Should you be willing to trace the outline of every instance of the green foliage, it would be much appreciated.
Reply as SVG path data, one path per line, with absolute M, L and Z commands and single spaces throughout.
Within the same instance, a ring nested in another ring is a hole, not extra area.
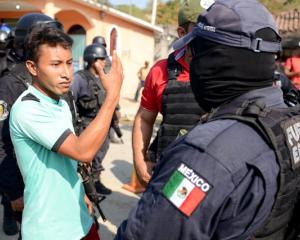
M 163 25 L 177 25 L 177 18 L 178 10 L 180 6 L 180 0 L 159 0 L 158 3 L 157 9 L 156 24 Z M 139 9 L 135 4 L 131 4 L 114 5 L 109 1 L 113 0 L 96 0 L 100 3 L 105 4 L 111 7 L 114 7 L 119 10 L 126 13 L 142 19 L 146 21 L 150 21 L 151 19 L 152 8 L 153 0 L 148 0 L 147 5 L 145 9 Z M 277 14 L 281 12 L 293 9 L 298 8 L 300 9 L 300 0 L 258 0 L 262 3 L 274 14 Z
M 142 19 L 146 21 L 149 21 L 149 14 L 143 9 L 138 8 L 137 6 L 133 4 L 129 5 L 125 4 L 123 4 L 115 6 L 115 8 L 121 11 L 136 17 Z M 151 15 L 151 12 L 150 13 Z
M 157 15 L 157 19 L 156 23 L 158 24 L 167 25 L 177 25 L 177 15 L 180 4 L 180 0 L 169 0 L 165 3 L 160 3 L 158 6 Z M 293 9 L 298 8 L 300 9 L 300 0 L 258 0 L 262 3 L 268 8 L 271 13 L 276 14 Z
M 300 0 L 260 0 L 260 2 L 264 4 L 269 10 L 271 12 L 274 14 L 279 14 L 280 12 L 287 11 L 292 9 L 299 8 Z
M 95 1 L 100 3 L 101 4 L 102 4 L 106 5 L 110 7 L 114 6 L 111 4 L 109 0 L 95 0 Z
M 163 25 L 177 25 L 177 15 L 180 4 L 180 0 L 160 0 L 162 1 L 158 1 L 157 12 L 156 20 L 156 24 Z M 97 2 L 116 8 L 116 9 L 131 15 L 149 22 L 151 21 L 151 17 L 152 11 L 153 0 L 148 0 L 147 5 L 145 9 L 138 8 L 135 4 L 126 4 L 114 5 L 108 0 L 96 0 Z
M 180 7 L 180 0 L 170 0 L 165 3 L 159 3 L 158 6 L 157 11 L 157 15 L 156 24 L 165 25 L 177 25 L 178 23 L 178 11 Z

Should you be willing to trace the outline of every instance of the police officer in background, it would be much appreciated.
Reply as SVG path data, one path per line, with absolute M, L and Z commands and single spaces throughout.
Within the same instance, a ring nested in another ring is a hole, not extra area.
M 99 80 L 97 73 L 95 64 L 98 63 L 104 68 L 106 63 L 107 53 L 104 46 L 100 44 L 91 44 L 86 47 L 84 51 L 84 60 L 86 65 L 85 69 L 79 71 L 74 74 L 74 78 L 72 86 L 72 90 L 77 109 L 83 128 L 82 130 L 94 119 L 102 104 L 105 98 L 105 93 L 104 89 Z M 111 194 L 111 189 L 107 188 L 100 180 L 100 173 L 104 170 L 102 162 L 108 150 L 109 146 L 109 138 L 108 136 L 97 153 L 92 163 L 92 176 L 95 182 L 95 187 L 98 193 L 103 194 Z
M 185 239 L 268 239 L 273 240 L 296 239 L 300 229 L 299 186 L 300 180 L 299 143 L 300 106 L 288 107 L 284 102 L 282 91 L 277 86 L 273 86 L 275 63 L 274 54 L 281 49 L 280 39 L 273 17 L 264 6 L 255 0 L 216 0 L 206 11 L 198 17 L 198 23 L 191 33 L 174 43 L 174 48 L 180 48 L 188 44 L 188 50 L 191 54 L 190 75 L 192 89 L 198 102 L 206 111 L 210 112 L 203 122 L 194 128 L 185 136 L 173 143 L 163 154 L 146 191 L 125 222 L 119 227 L 116 239 L 170 239 L 174 240 Z
M 101 44 L 106 50 L 107 46 L 107 45 L 104 37 L 102 36 L 95 36 L 92 41 L 92 44 Z M 104 70 L 107 74 L 110 71 L 111 67 L 111 61 L 108 55 L 106 57 L 105 68 L 104 66 Z
M 0 25 L 0 76 L 1 78 L 8 69 L 7 62 L 7 47 L 11 29 L 8 24 L 3 23 L 1 24 Z
M 279 86 L 283 92 L 284 99 L 286 104 L 289 106 L 293 106 L 299 103 L 300 97 L 300 93 L 299 91 L 285 74 L 284 72 L 284 68 L 281 61 L 280 56 L 280 52 L 275 55 L 275 68 L 274 75 L 275 85 Z
M 0 189 L 4 194 L 8 202 L 7 206 L 11 206 L 18 221 L 21 221 L 21 214 L 24 205 L 23 200 L 24 183 L 17 164 L 15 155 L 9 132 L 9 113 L 13 104 L 23 91 L 27 89 L 32 79 L 25 65 L 25 59 L 24 44 L 26 36 L 33 26 L 39 25 L 52 26 L 56 28 L 62 28 L 62 25 L 48 16 L 37 13 L 30 13 L 21 17 L 17 23 L 15 30 L 14 46 L 9 52 L 8 61 L 12 61 L 13 63 L 7 74 L 0 79 Z M 4 208 L 4 216 L 6 216 L 7 208 Z
M 1 77 L 6 73 L 8 72 L 7 59 L 7 53 L 8 49 L 7 48 L 9 37 L 11 30 L 11 29 L 8 24 L 3 23 L 1 24 L 0 25 L 0 77 Z M 5 194 L 2 195 L 2 200 L 1 202 L 4 208 L 3 223 L 3 230 L 6 235 L 14 235 L 18 233 L 18 227 L 11 207 L 10 202 Z M 0 120 L 2 115 L 6 115 L 4 108 L 0 102 Z M 0 189 L 0 194 L 1 192 L 1 187 Z
M 92 41 L 92 44 L 100 44 L 104 46 L 106 49 L 107 46 L 105 38 L 102 36 L 95 36 Z
M 119 139 L 116 137 L 115 130 L 111 127 L 109 131 L 109 138 L 111 143 L 115 143 L 117 144 L 122 143 L 121 139 Z M 95 36 L 92 41 L 92 44 L 101 44 L 106 49 L 107 49 L 107 45 L 104 37 L 102 36 Z M 107 54 L 104 70 L 107 74 L 110 70 L 111 66 L 111 60 L 109 56 Z M 118 104 L 116 108 L 115 113 L 119 121 L 120 115 L 120 105 Z
M 14 235 L 18 233 L 18 227 L 9 201 L 5 194 L 2 195 L 2 200 L 1 202 L 4 208 L 3 223 L 3 230 L 6 235 Z M 7 48 L 9 35 L 11 31 L 11 29 L 7 24 L 3 23 L 1 24 L 0 25 L 0 77 L 1 77 L 8 71 L 7 60 Z M 0 104 L 0 117 L 6 115 L 7 113 L 4 108 L 4 104 Z M 0 192 L 1 194 L 1 190 L 0 188 Z
M 280 90 L 282 90 L 285 103 L 289 106 L 294 106 L 300 103 L 300 93 L 298 89 L 296 88 L 285 74 L 276 70 L 275 69 L 274 75 L 275 85 L 276 85 L 282 89 Z

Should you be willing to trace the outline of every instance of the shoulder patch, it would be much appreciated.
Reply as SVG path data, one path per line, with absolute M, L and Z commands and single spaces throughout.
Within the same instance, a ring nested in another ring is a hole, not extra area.
M 1 100 L 0 101 L 0 121 L 3 121 L 8 117 L 9 113 L 7 107 L 7 103 L 5 101 Z
M 195 172 L 192 168 L 188 167 L 185 163 L 181 163 L 180 165 L 172 175 L 169 180 L 165 185 L 163 189 L 163 195 L 176 207 L 184 214 L 187 216 L 190 216 L 196 208 L 202 201 L 208 193 L 213 186 L 206 180 Z
M 40 102 L 40 101 L 37 97 L 30 93 L 28 93 L 28 94 L 23 97 L 22 97 L 21 101 L 31 100 L 35 101 Z

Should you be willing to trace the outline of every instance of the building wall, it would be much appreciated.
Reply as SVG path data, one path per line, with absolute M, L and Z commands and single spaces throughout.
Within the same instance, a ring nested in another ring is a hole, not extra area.
M 41 12 L 55 18 L 63 24 L 66 32 L 74 25 L 79 24 L 86 30 L 86 40 L 87 44 L 91 43 L 94 36 L 101 35 L 106 38 L 109 53 L 110 39 L 110 34 L 113 28 L 115 28 L 117 32 L 117 52 L 121 59 L 124 71 L 124 80 L 121 95 L 128 98 L 133 98 L 138 83 L 137 72 L 146 60 L 152 64 L 154 57 L 154 31 L 124 20 L 94 8 L 89 7 L 74 1 L 66 0 L 53 0 L 49 1 L 35 0 L 27 0 L 18 2 L 25 2 L 35 7 L 34 12 Z M 20 12 L 16 10 L 7 12 L 0 11 L 0 18 L 19 18 L 28 12 Z
M 146 60 L 152 63 L 154 56 L 154 36 L 153 32 L 143 29 L 133 24 L 116 19 L 108 15 L 104 17 L 103 27 L 105 31 L 104 37 L 105 36 L 107 40 L 108 48 L 110 45 L 110 32 L 114 27 L 117 31 L 117 51 L 122 61 L 124 72 L 125 79 L 124 80 L 122 91 L 123 96 L 125 96 L 129 98 L 133 98 L 136 88 L 138 84 L 137 72 Z

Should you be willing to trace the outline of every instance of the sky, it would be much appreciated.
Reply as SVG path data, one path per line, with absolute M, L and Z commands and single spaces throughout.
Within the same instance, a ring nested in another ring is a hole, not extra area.
M 147 0 L 110 0 L 111 3 L 115 5 L 124 4 L 132 4 L 130 3 L 134 4 L 140 8 L 145 8 L 147 3 Z

